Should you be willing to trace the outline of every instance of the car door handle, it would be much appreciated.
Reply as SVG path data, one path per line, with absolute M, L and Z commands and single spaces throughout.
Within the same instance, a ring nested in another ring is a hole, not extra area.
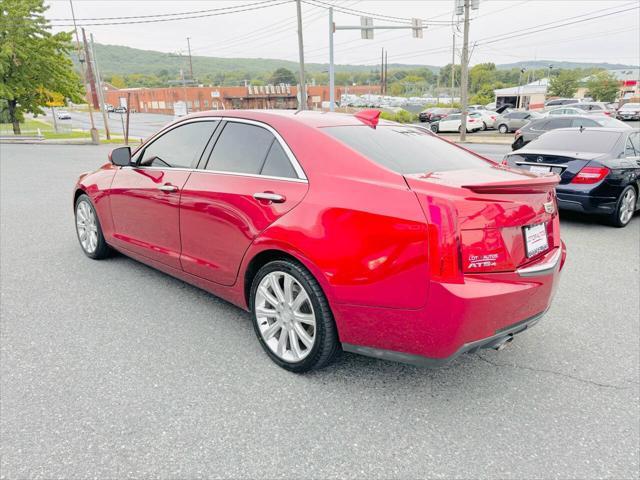
M 158 186 L 159 190 L 166 192 L 176 192 L 178 189 L 178 187 L 174 185 L 169 184 L 165 184 L 159 187 Z
M 282 203 L 287 199 L 282 195 L 270 192 L 259 192 L 253 194 L 253 198 L 257 200 L 263 200 L 270 201 L 274 203 Z

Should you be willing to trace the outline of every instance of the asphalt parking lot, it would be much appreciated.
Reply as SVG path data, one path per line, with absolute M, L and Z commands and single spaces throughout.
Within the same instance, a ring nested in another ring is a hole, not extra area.
M 82 255 L 74 231 L 71 193 L 76 175 L 104 163 L 109 146 L 0 145 L 0 279 L 1 283 L 0 404 L 0 478 L 123 478 L 128 477 L 205 478 L 638 478 L 640 471 L 640 215 L 625 229 L 614 229 L 583 215 L 562 215 L 562 233 L 569 252 L 563 279 L 550 312 L 536 327 L 516 338 L 506 350 L 467 355 L 444 369 L 430 370 L 345 354 L 341 363 L 308 375 L 292 375 L 273 364 L 262 351 L 254 335 L 248 314 L 206 293 L 120 255 L 98 263 Z M 508 146 L 469 146 L 494 158 L 501 158 Z

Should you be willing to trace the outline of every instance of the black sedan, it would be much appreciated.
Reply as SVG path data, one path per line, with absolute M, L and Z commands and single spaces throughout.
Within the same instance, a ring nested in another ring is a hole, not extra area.
M 620 129 L 599 127 L 589 128 L 580 127 L 559 129 L 547 132 L 520 149 L 506 156 L 502 163 L 511 167 L 525 169 L 535 173 L 545 173 L 552 172 L 560 175 L 561 180 L 556 189 L 559 208 L 597 214 L 606 215 L 613 226 L 625 227 L 640 207 L 638 200 L 640 187 L 640 129 Z

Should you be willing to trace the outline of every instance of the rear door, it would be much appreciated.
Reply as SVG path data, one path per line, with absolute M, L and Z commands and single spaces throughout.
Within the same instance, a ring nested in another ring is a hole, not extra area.
M 181 263 L 186 272 L 223 285 L 231 285 L 235 283 L 240 263 L 247 249 L 257 235 L 300 202 L 308 190 L 307 179 L 294 156 L 280 135 L 268 125 L 246 120 L 233 119 L 225 121 L 213 142 L 214 146 L 205 155 L 199 169 L 190 176 L 182 192 L 180 211 L 180 226 L 182 245 Z
M 114 226 L 114 243 L 118 246 L 178 269 L 180 268 L 179 256 L 181 248 L 179 229 L 179 206 L 181 190 L 210 139 L 218 122 L 209 120 L 184 123 L 176 126 L 158 136 L 137 153 L 134 159 L 135 167 L 121 167 L 116 173 L 109 193 Z

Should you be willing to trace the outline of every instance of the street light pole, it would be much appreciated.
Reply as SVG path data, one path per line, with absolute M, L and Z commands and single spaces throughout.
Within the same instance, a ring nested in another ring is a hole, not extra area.
M 329 109 L 332 113 L 335 109 L 335 83 L 334 60 L 334 35 L 335 31 L 333 19 L 333 9 L 331 6 L 329 9 L 329 91 Z
M 469 26 L 470 0 L 464 0 L 464 28 L 463 45 L 461 63 L 461 96 L 462 108 L 460 134 L 460 141 L 465 141 L 466 137 L 468 98 L 468 53 L 469 31 Z
M 299 80 L 300 84 L 299 91 L 299 100 L 300 98 L 299 110 L 305 110 L 307 105 L 306 96 L 306 88 L 304 67 L 304 51 L 303 42 L 302 23 L 301 0 L 296 0 L 297 14 L 298 41 L 299 53 Z

